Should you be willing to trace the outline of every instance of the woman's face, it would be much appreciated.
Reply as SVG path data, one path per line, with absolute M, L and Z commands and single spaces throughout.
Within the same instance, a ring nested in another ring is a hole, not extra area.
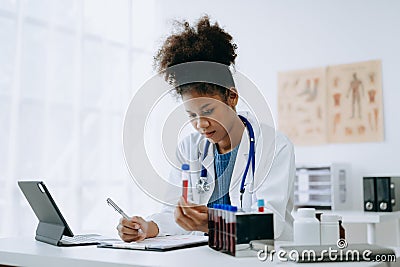
M 184 106 L 193 126 L 199 133 L 203 135 L 213 143 L 218 143 L 222 141 L 228 141 L 230 139 L 229 134 L 233 126 L 236 113 L 233 107 L 226 103 L 219 94 L 211 95 L 203 95 L 198 93 L 193 90 L 182 95 L 182 99 L 184 102 Z

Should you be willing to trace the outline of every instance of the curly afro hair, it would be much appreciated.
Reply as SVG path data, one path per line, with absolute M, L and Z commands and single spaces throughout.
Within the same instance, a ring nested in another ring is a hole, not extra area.
M 233 43 L 231 35 L 219 27 L 218 23 L 211 24 L 209 17 L 206 15 L 199 19 L 195 26 L 191 27 L 187 21 L 180 22 L 176 20 L 176 32 L 168 37 L 157 53 L 154 58 L 154 65 L 157 70 L 165 75 L 165 79 L 173 85 L 179 77 L 168 72 L 168 68 L 183 63 L 198 61 L 206 61 L 219 63 L 228 66 L 234 66 L 236 55 L 237 45 Z M 226 100 L 227 92 L 227 88 L 213 84 L 196 82 L 175 87 L 175 92 L 180 96 L 191 90 L 195 90 L 202 95 L 219 93 Z M 227 86 L 234 86 L 233 79 L 230 77 L 231 82 Z

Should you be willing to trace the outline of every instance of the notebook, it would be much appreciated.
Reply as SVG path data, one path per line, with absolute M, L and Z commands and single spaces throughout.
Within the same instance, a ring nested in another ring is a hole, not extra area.
M 97 245 L 106 240 L 118 240 L 115 239 L 96 234 L 78 235 L 74 235 L 71 230 L 65 219 L 46 186 L 43 181 L 19 181 L 18 184 L 20 188 L 27 200 L 39 221 L 38 227 L 37 227 L 35 239 L 39 241 L 58 246 L 74 246 L 93 245 Z
M 129 243 L 121 241 L 113 242 L 103 242 L 97 247 L 102 248 L 127 249 L 138 250 L 161 251 L 168 251 L 172 250 L 185 248 L 206 245 L 208 242 L 208 236 L 184 235 L 175 235 L 173 236 L 166 236 L 150 238 L 146 239 L 142 241 L 134 242 Z

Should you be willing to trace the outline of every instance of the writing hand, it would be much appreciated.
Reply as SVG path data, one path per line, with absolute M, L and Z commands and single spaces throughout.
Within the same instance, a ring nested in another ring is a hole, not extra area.
M 132 216 L 129 220 L 125 218 L 121 218 L 117 227 L 118 233 L 122 240 L 126 242 L 139 241 L 143 240 L 146 238 L 153 237 L 157 236 L 158 232 L 158 226 L 152 221 L 145 221 L 142 217 L 138 216 Z

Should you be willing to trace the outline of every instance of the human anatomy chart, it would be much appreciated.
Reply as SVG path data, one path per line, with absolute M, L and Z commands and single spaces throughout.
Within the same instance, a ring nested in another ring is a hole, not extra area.
M 295 71 L 283 72 L 278 74 L 278 113 L 279 129 L 288 135 L 292 142 L 298 145 L 316 145 L 329 142 L 333 143 L 360 142 L 370 142 L 383 141 L 383 106 L 381 80 L 381 61 L 369 61 L 366 62 Z
M 326 68 L 318 68 L 313 69 L 287 72 L 278 74 L 279 93 L 278 101 L 279 127 L 282 132 L 286 133 L 295 144 L 304 145 L 321 144 L 326 142 L 327 131 L 326 116 L 325 110 L 327 105 L 326 96 Z
M 381 61 L 369 61 L 359 63 L 340 65 L 328 67 L 327 73 L 328 95 L 328 140 L 331 142 L 365 142 L 384 141 L 383 120 L 383 104 L 382 93 L 381 70 Z

